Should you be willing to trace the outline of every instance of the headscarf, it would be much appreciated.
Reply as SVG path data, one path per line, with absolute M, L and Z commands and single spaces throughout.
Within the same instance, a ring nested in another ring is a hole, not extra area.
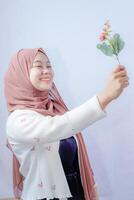
M 30 80 L 30 71 L 32 67 L 33 62 L 38 52 L 42 52 L 47 56 L 45 52 L 42 48 L 36 48 L 34 49 L 22 49 L 17 52 L 13 57 L 10 63 L 7 71 L 4 78 L 5 84 L 5 95 L 7 103 L 7 106 L 9 113 L 17 109 L 30 109 L 39 113 L 45 116 L 48 115 L 53 116 L 57 115 L 61 115 L 68 111 L 68 109 L 65 104 L 59 93 L 54 81 L 52 87 L 49 91 L 40 91 L 35 88 L 32 84 Z M 95 183 L 92 169 L 89 160 L 87 152 L 83 138 L 81 133 L 76 133 L 79 149 L 79 163 L 81 179 L 83 187 L 85 199 L 88 200 L 96 200 L 96 192 L 94 187 Z M 21 196 L 21 192 L 23 188 L 23 183 L 24 177 L 20 174 L 19 169 L 20 165 L 16 157 L 13 152 L 13 188 L 15 197 L 19 198 Z M 9 142 L 7 146 L 11 149 Z

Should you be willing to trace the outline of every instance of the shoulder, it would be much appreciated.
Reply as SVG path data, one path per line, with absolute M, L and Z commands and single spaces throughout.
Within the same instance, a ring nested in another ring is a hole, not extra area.
M 11 113 L 10 115 L 9 113 L 8 119 L 18 116 L 25 115 L 29 115 L 34 114 L 35 116 L 35 114 L 39 115 L 37 114 L 41 115 L 41 114 L 35 111 L 28 109 L 17 109 L 12 112 Z
M 35 111 L 28 109 L 17 109 L 10 114 L 9 115 L 7 119 L 7 124 L 10 122 L 17 121 L 15 120 L 29 118 L 33 116 L 36 117 L 34 116 L 38 116 L 43 117 L 43 115 Z
M 17 131 L 22 132 L 20 131 L 27 129 L 25 128 L 31 126 L 34 122 L 39 120 L 45 117 L 45 116 L 35 111 L 28 109 L 18 109 L 14 111 L 8 116 L 6 124 L 6 129 L 7 135 L 11 135 L 9 134 Z

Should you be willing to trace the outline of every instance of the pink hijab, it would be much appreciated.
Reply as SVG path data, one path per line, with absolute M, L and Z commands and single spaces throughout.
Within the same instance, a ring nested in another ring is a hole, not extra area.
M 46 55 L 42 48 L 38 48 L 34 49 L 22 49 L 15 54 L 11 61 L 8 69 L 5 75 L 5 94 L 7 102 L 7 107 L 10 113 L 16 109 L 30 109 L 40 113 L 46 116 L 47 115 L 54 116 L 58 114 L 61 115 L 68 110 L 55 85 L 54 82 L 51 90 L 47 92 L 40 91 L 33 87 L 30 81 L 29 75 L 32 64 L 37 53 L 40 51 Z M 84 191 L 85 199 L 88 200 L 96 200 L 96 192 L 94 186 L 95 182 L 94 181 L 93 174 L 84 142 L 81 133 L 77 133 L 76 135 L 78 142 L 79 148 L 79 153 L 80 171 L 82 183 Z M 14 154 L 13 155 L 13 185 L 14 193 L 15 197 L 19 198 L 21 196 L 21 192 L 23 188 L 23 181 L 24 177 L 19 173 L 19 169 L 20 165 Z M 9 142 L 7 146 L 11 149 Z

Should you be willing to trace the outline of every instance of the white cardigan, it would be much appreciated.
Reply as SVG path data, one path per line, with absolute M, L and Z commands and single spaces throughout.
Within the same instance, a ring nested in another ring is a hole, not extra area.
M 106 116 L 106 112 L 102 109 L 98 101 L 97 95 L 89 100 L 76 108 L 69 111 L 62 115 L 57 115 L 53 117 L 49 116 L 45 116 L 37 112 L 28 109 L 22 110 L 20 109 L 16 110 L 9 115 L 7 122 L 7 137 L 12 149 L 20 163 L 20 172 L 25 178 L 23 185 L 22 200 L 35 200 L 45 198 L 48 200 L 53 198 L 66 199 L 72 196 L 70 192 L 68 184 L 65 176 L 60 157 L 59 152 L 59 146 L 60 140 L 73 136 L 96 121 Z

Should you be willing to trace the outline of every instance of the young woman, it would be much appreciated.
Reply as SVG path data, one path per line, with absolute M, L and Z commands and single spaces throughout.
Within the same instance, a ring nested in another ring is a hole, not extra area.
M 126 70 L 123 66 L 117 66 L 110 75 L 108 82 L 104 90 L 81 105 L 69 111 L 63 101 L 53 81 L 54 76 L 54 72 L 50 62 L 46 54 L 42 48 L 35 49 L 23 49 L 17 52 L 12 59 L 8 69 L 5 75 L 5 93 L 9 115 L 7 121 L 7 129 L 8 147 L 13 151 L 13 180 L 15 197 L 21 197 L 23 200 L 52 199 L 98 200 L 93 173 L 88 158 L 84 142 L 80 131 L 87 127 L 96 121 L 106 116 L 105 107 L 114 99 L 118 97 L 126 86 L 128 86 L 128 78 Z

